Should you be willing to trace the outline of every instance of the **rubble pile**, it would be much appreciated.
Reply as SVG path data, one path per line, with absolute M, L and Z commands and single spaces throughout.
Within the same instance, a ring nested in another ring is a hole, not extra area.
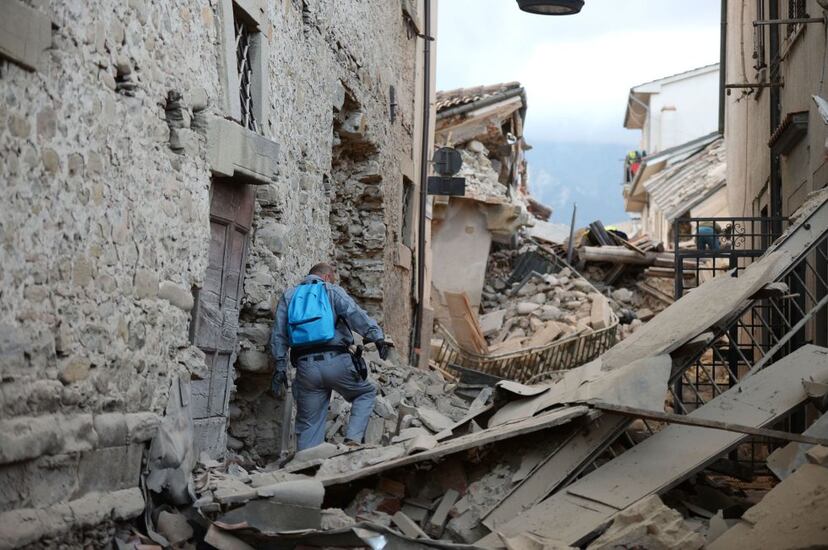
M 369 445 L 388 445 L 399 429 L 418 428 L 436 428 L 456 422 L 468 413 L 469 405 L 467 401 L 452 392 L 457 385 L 438 371 L 416 369 L 401 363 L 399 355 L 394 352 L 385 362 L 374 352 L 365 354 L 372 378 L 376 383 L 377 391 L 374 409 L 369 420 L 364 442 Z M 350 412 L 350 404 L 338 394 L 332 393 L 326 440 L 338 444 L 343 443 Z M 413 414 L 399 415 L 398 410 L 412 411 Z
M 658 283 L 642 283 L 629 274 L 612 285 L 605 283 L 608 267 L 601 263 L 585 263 L 582 273 L 566 267 L 554 274 L 534 275 L 525 281 L 509 284 L 515 262 L 521 255 L 545 246 L 528 240 L 521 247 L 513 249 L 503 248 L 493 251 L 490 255 L 482 297 L 480 324 L 492 352 L 507 351 L 536 346 L 578 335 L 584 335 L 607 327 L 604 309 L 607 303 L 619 322 L 617 335 L 620 340 L 626 338 L 671 302 L 663 279 L 658 279 Z
M 614 231 L 606 231 L 600 221 L 595 221 L 586 229 L 579 231 L 574 252 L 579 268 L 583 274 L 597 289 L 611 300 L 612 307 L 619 319 L 618 338 L 622 340 L 628 337 L 641 326 L 673 302 L 673 287 L 675 256 L 673 252 L 665 250 L 663 243 L 653 240 L 648 234 L 641 234 L 627 240 Z
M 673 282 L 667 279 L 648 280 L 639 274 L 627 274 L 612 284 L 605 283 L 607 273 L 611 268 L 603 264 L 589 263 L 583 267 L 583 275 L 588 280 L 601 292 L 610 298 L 610 303 L 619 320 L 618 336 L 620 341 L 627 338 L 643 324 L 650 320 L 672 302 Z
M 530 348 L 550 343 L 556 340 L 589 333 L 609 327 L 612 322 L 608 301 L 585 279 L 569 268 L 564 268 L 555 274 L 533 275 L 522 281 L 507 287 L 507 283 L 501 278 L 495 278 L 484 287 L 480 324 L 492 352 Z
M 471 140 L 460 151 L 463 163 L 457 177 L 466 177 L 466 195 L 474 197 L 507 197 L 507 187 L 499 182 L 499 167 L 495 168 L 496 164 L 500 165 L 500 161 L 489 159 L 489 152 L 483 144 L 476 140 Z
M 145 514 L 149 539 L 162 546 L 190 547 L 201 540 L 220 550 L 262 547 L 483 548 L 654 548 L 816 548 L 826 540 L 828 479 L 828 349 L 806 343 L 697 404 L 691 414 L 677 414 L 665 404 L 677 365 L 720 342 L 706 337 L 742 312 L 746 302 L 758 303 L 777 291 L 791 264 L 811 252 L 811 242 L 799 236 L 779 242 L 775 251 L 745 268 L 739 277 L 717 277 L 665 309 L 658 318 L 592 361 L 566 370 L 552 381 L 531 385 L 503 379 L 474 396 L 461 397 L 442 371 L 417 371 L 394 358 L 387 362 L 368 355 L 371 371 L 382 394 L 374 413 L 383 428 L 377 444 L 353 446 L 330 441 L 295 454 L 288 462 L 248 470 L 232 460 L 217 462 L 203 456 L 188 487 L 197 499 L 176 509 L 166 504 Z M 573 271 L 530 276 L 514 288 L 515 294 L 529 283 L 549 285 L 543 296 L 578 279 Z M 801 434 L 772 429 L 795 411 L 809 410 L 809 427 Z M 751 465 L 734 460 L 743 444 L 763 445 L 768 439 L 785 443 L 768 456 L 769 446 L 751 455 Z M 636 297 L 615 289 L 608 298 L 632 305 Z M 149 487 L 157 485 L 156 470 L 147 479 Z M 762 456 L 775 479 L 761 469 Z M 331 416 L 334 423 L 343 413 L 341 409 Z

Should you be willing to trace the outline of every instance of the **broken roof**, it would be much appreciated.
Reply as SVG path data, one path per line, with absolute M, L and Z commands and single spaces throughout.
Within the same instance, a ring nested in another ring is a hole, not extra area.
M 660 172 L 666 167 L 677 164 L 682 161 L 693 156 L 705 147 L 717 140 L 721 136 L 717 131 L 659 152 L 650 154 L 643 159 L 640 167 L 630 184 L 629 197 L 639 196 L 643 197 L 645 191 L 643 183 Z
M 438 114 L 451 108 L 476 102 L 492 97 L 505 95 L 509 90 L 522 90 L 520 83 L 516 81 L 511 82 L 502 83 L 441 91 L 436 91 L 436 98 L 435 107 Z
M 688 158 L 667 167 L 649 179 L 643 184 L 652 201 L 663 213 L 670 223 L 726 186 L 726 153 L 724 139 L 719 136 L 717 139 Z

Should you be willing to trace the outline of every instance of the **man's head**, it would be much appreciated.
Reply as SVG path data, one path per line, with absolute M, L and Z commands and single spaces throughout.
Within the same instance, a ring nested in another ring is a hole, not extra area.
M 315 275 L 321 278 L 326 282 L 330 283 L 334 283 L 336 274 L 335 269 L 329 264 L 323 262 L 315 265 L 310 269 L 309 274 L 311 275 Z

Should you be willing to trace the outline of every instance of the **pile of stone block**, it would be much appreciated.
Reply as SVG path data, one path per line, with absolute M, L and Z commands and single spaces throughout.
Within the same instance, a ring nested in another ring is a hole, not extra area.
M 389 444 L 394 436 L 401 430 L 412 428 L 423 428 L 435 434 L 468 414 L 469 404 L 465 399 L 453 393 L 456 385 L 453 381 L 447 380 L 440 371 L 416 369 L 402 363 L 398 354 L 392 353 L 388 360 L 382 360 L 373 352 L 366 355 L 371 379 L 377 388 L 377 395 L 365 436 L 365 443 L 369 445 Z M 334 392 L 329 410 L 326 439 L 334 443 L 343 443 L 350 413 L 350 404 Z
M 496 279 L 483 289 L 483 314 L 480 319 L 482 330 L 490 345 L 490 351 L 494 353 L 536 347 L 577 335 L 582 335 L 606 328 L 611 324 L 611 306 L 609 300 L 601 294 L 585 279 L 568 267 L 555 274 L 534 275 L 522 282 L 513 284 L 510 288 L 502 279 Z

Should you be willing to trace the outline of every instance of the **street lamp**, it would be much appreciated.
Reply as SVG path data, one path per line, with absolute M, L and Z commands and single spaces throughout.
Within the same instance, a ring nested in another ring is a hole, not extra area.
M 521 10 L 529 13 L 547 15 L 569 15 L 576 14 L 580 11 L 584 4 L 584 0 L 516 0 Z

